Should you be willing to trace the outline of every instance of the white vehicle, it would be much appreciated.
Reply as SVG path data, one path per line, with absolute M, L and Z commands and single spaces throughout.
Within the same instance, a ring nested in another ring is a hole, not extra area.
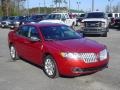
M 81 28 L 82 27 L 83 34 L 100 34 L 102 36 L 106 37 L 107 36 L 107 32 L 109 31 L 108 25 L 109 27 L 109 21 L 107 15 L 103 12 L 89 12 L 91 13 L 87 13 L 85 17 L 82 21 L 81 26 L 82 24 Z
M 120 17 L 120 13 L 108 13 L 108 17 L 111 18 L 116 18 Z
M 57 23 L 64 24 L 70 26 L 74 26 L 76 22 L 76 19 L 74 18 L 70 18 L 69 14 L 67 13 L 53 13 L 49 14 L 46 18 L 46 20 L 39 21 L 42 22 L 46 22 Z

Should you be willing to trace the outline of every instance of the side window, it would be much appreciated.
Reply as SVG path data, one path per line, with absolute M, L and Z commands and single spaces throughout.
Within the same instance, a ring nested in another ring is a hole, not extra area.
M 29 28 L 30 31 L 28 36 L 31 37 L 35 37 L 40 38 L 38 33 L 35 27 L 31 26 Z
M 70 19 L 69 18 L 68 14 L 65 14 L 66 19 Z
M 61 15 L 62 17 L 62 18 L 66 19 L 65 15 Z
M 118 16 L 118 14 L 115 14 L 115 18 L 119 17 Z
M 29 31 L 28 26 L 23 26 L 19 28 L 17 33 L 19 33 L 17 34 L 25 37 L 29 37 L 28 36 Z

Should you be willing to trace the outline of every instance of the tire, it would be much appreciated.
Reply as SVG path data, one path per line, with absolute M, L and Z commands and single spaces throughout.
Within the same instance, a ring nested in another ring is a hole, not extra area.
M 10 55 L 12 59 L 12 61 L 15 61 L 19 59 L 19 57 L 15 48 L 13 45 L 10 45 Z
M 59 77 L 57 66 L 55 61 L 52 56 L 49 55 L 45 57 L 44 61 L 44 65 L 43 68 L 44 66 L 43 70 L 44 68 L 44 73 L 50 78 L 55 78 Z

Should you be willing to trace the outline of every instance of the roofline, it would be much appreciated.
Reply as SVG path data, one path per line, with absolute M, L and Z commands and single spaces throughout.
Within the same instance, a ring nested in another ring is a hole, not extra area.
M 33 23 L 25 24 L 23 25 L 32 25 L 37 27 L 48 26 L 62 26 L 60 25 L 68 26 L 64 24 L 54 23 L 48 23 L 50 22 L 46 23 L 47 22 L 43 23 L 39 23 L 31 24 Z

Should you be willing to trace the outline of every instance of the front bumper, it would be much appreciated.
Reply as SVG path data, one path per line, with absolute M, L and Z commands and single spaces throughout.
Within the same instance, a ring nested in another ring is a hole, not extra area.
M 120 29 L 120 21 L 119 23 L 116 23 L 112 26 L 116 27 L 119 27 Z
M 3 28 L 6 28 L 10 26 L 7 24 L 1 24 L 2 29 Z
M 110 59 L 105 59 L 107 60 L 100 61 L 98 60 L 97 62 L 89 63 L 85 63 L 84 61 L 78 60 L 64 60 L 64 62 L 59 65 L 58 64 L 60 74 L 62 75 L 69 76 L 79 76 L 79 75 L 91 73 L 99 71 L 108 67 L 108 63 L 109 61 L 108 60 Z
M 17 25 L 14 24 L 9 24 L 9 28 L 13 28 Z
M 82 28 L 82 32 L 85 34 L 100 34 L 101 35 L 106 33 L 107 31 L 108 33 L 108 28 L 99 27 L 95 28 L 97 27 L 92 28 L 94 27 L 90 28 L 92 27 L 88 27 L 86 28 Z

